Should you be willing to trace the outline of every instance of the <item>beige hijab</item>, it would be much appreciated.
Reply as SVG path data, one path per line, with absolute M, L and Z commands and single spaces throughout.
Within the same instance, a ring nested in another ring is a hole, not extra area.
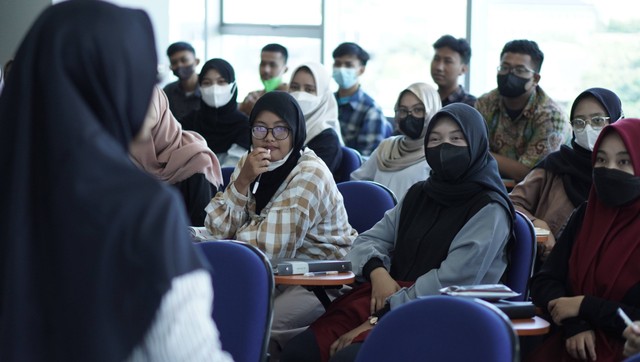
M 424 146 L 424 139 L 427 129 L 428 124 L 434 114 L 438 112 L 442 106 L 440 98 L 436 89 L 425 83 L 414 83 L 400 93 L 395 106 L 397 108 L 399 105 L 401 97 L 407 92 L 411 92 L 421 100 L 424 105 L 426 111 L 423 130 L 419 139 L 412 139 L 404 135 L 387 138 L 380 143 L 377 149 L 377 165 L 379 170 L 384 171 L 395 171 L 403 169 L 420 162 L 425 159 Z
M 173 184 L 184 180 L 197 173 L 203 173 L 207 180 L 217 187 L 222 184 L 221 170 L 217 157 L 207 146 L 206 142 L 202 136 L 195 132 L 189 131 L 184 131 L 169 109 L 168 99 L 164 92 L 156 86 L 152 95 L 151 103 L 144 123 L 154 124 L 151 130 L 152 135 L 148 140 L 135 142 L 130 148 L 130 156 L 137 166 L 161 180 Z
M 338 107 L 337 102 L 330 88 L 330 83 L 331 79 L 328 73 L 322 64 L 312 61 L 308 61 L 297 67 L 292 73 L 290 84 L 296 74 L 300 68 L 305 67 L 310 70 L 316 84 L 316 91 L 317 95 L 320 99 L 318 106 L 309 113 L 304 114 L 307 132 L 306 142 L 308 142 L 320 133 L 328 128 L 333 128 L 337 134 L 341 144 L 344 144 L 341 134 L 340 124 L 338 120 Z

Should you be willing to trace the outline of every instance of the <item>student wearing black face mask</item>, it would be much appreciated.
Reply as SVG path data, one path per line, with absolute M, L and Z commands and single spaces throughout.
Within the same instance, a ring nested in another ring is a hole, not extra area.
M 626 325 L 616 314 L 616 309 L 621 308 L 634 320 L 640 319 L 640 227 L 640 147 L 637 142 L 640 132 L 640 119 L 622 119 L 604 128 L 595 144 L 592 159 L 593 169 L 593 184 L 587 201 L 575 211 L 540 272 L 533 277 L 531 290 L 534 303 L 548 313 L 558 328 L 531 357 L 532 361 L 560 360 L 560 357 L 604 361 L 621 361 L 624 341 L 621 337 Z
M 432 168 L 431 176 L 426 180 L 413 185 L 399 204 L 371 229 L 359 235 L 347 257 L 352 263 L 355 273 L 367 281 L 333 302 L 324 315 L 314 322 L 309 329 L 293 339 L 286 347 L 281 361 L 325 361 L 332 357 L 340 361 L 354 360 L 361 345 L 378 320 L 388 311 L 422 296 L 439 294 L 439 289 L 447 286 L 492 283 L 499 281 L 507 265 L 505 249 L 511 233 L 514 211 L 498 172 L 496 161 L 489 154 L 486 126 L 480 114 L 473 108 L 463 103 L 453 103 L 443 108 L 433 116 L 428 126 L 424 143 L 426 157 Z M 406 348 L 400 345 L 389 348 Z
M 424 138 L 431 117 L 441 109 L 441 102 L 438 92 L 432 87 L 424 83 L 414 83 L 401 92 L 395 106 L 395 120 L 401 135 L 390 137 L 382 141 L 363 165 L 350 174 L 352 180 L 370 180 L 383 184 L 393 191 L 397 198 L 401 199 L 412 185 L 427 178 L 431 169 L 425 159 L 424 148 Z
M 478 98 L 475 106 L 485 119 L 489 128 L 489 143 L 492 154 L 498 163 L 500 173 L 503 177 L 513 179 L 517 182 L 521 181 L 536 163 L 550 153 L 558 150 L 562 144 L 568 144 L 571 138 L 571 127 L 562 110 L 538 85 L 541 77 L 540 71 L 544 56 L 535 41 L 525 40 L 513 40 L 506 44 L 501 53 L 501 62 L 498 68 L 497 79 L 498 88 Z
M 178 120 L 182 121 L 183 117 L 200 107 L 200 91 L 198 81 L 198 75 L 195 70 L 200 61 L 195 55 L 195 50 L 189 43 L 183 42 L 177 42 L 170 45 L 167 50 L 167 55 L 170 61 L 170 67 L 173 73 L 179 80 L 168 84 L 163 89 L 169 100 L 171 111 Z

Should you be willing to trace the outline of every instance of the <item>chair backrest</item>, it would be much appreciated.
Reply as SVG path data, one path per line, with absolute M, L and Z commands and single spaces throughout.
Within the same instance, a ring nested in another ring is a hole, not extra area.
M 409 302 L 387 313 L 373 329 L 363 344 L 357 356 L 356 362 L 395 361 L 427 361 L 437 362 L 478 361 L 511 362 L 519 359 L 519 344 L 518 339 L 506 315 L 487 302 L 475 299 L 447 296 L 429 296 Z
M 640 362 L 640 353 L 638 353 L 623 360 L 623 362 Z
M 361 155 L 358 151 L 352 148 L 344 146 L 341 146 L 342 150 L 342 159 L 337 171 L 335 175 L 335 180 L 337 183 L 350 180 L 350 174 L 361 166 L 363 162 Z
M 220 337 L 223 349 L 231 354 L 235 362 L 245 361 L 250 362 L 263 361 L 267 360 L 267 351 L 272 319 L 272 302 L 274 286 L 274 281 L 271 265 L 267 257 L 258 249 L 252 245 L 236 241 L 224 240 L 226 241 L 205 241 L 195 244 L 204 254 L 210 263 L 214 293 L 213 311 L 212 316 L 220 333 Z
M 533 271 L 536 255 L 536 239 L 534 226 L 528 218 L 517 210 L 514 226 L 514 239 L 511 245 L 508 246 L 509 250 L 509 267 L 508 265 L 505 284 L 514 291 L 520 293 L 520 295 L 509 300 L 524 301 L 528 300 L 529 282 Z
M 357 180 L 341 182 L 337 184 L 338 189 L 342 194 L 350 225 L 360 233 L 370 229 L 376 223 L 383 218 L 385 212 L 393 207 L 397 204 L 397 200 L 393 192 L 383 185 L 373 181 Z
M 221 168 L 222 174 L 223 183 L 222 187 L 220 191 L 224 191 L 228 185 L 230 181 L 230 177 L 233 172 L 234 172 L 235 168 L 236 167 L 230 166 L 226 166 Z

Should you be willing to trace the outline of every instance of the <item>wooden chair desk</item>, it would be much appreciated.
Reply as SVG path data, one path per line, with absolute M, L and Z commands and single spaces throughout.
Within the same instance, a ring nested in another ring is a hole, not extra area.
M 549 332 L 550 328 L 550 323 L 544 319 L 538 316 L 534 316 L 533 318 L 525 319 L 512 319 L 511 322 L 515 331 L 518 336 L 534 336 L 543 335 Z
M 303 286 L 312 291 L 321 302 L 326 309 L 331 302 L 325 291 L 325 287 L 338 287 L 347 284 L 352 284 L 355 280 L 355 275 L 352 271 L 329 275 L 310 276 L 298 275 L 274 275 L 275 285 L 296 285 Z

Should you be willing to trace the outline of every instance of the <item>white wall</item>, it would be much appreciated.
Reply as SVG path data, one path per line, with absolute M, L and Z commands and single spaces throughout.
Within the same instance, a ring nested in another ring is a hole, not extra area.
M 0 3 L 0 65 L 3 66 L 8 60 L 13 58 L 17 49 L 26 33 L 42 10 L 51 4 L 51 0 L 2 0 Z

